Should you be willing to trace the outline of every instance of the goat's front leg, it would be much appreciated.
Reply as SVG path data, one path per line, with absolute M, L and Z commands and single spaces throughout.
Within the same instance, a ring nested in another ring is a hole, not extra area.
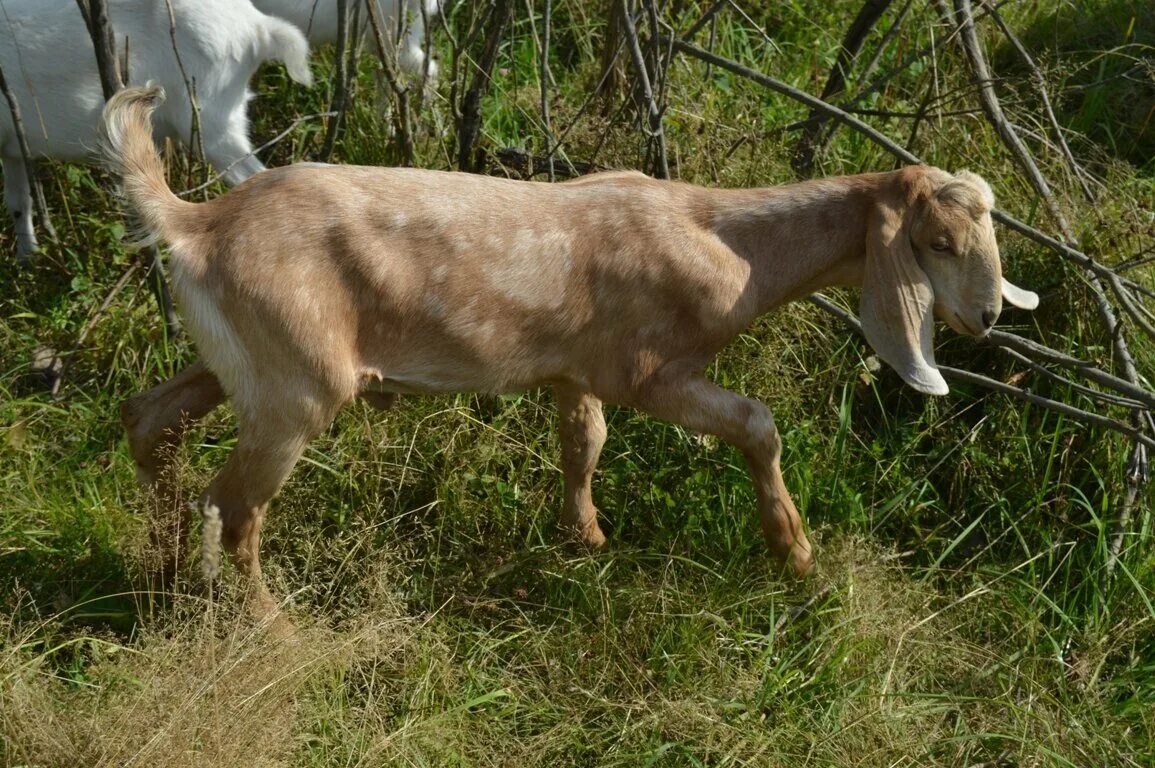
M 181 503 L 179 484 L 167 469 L 189 426 L 205 416 L 226 398 L 217 378 L 199 361 L 174 377 L 126 401 L 121 408 L 121 418 L 126 430 L 131 453 L 136 464 L 138 480 L 155 491 L 151 536 L 155 547 L 161 556 L 158 576 L 162 585 L 171 584 L 185 550 L 191 515 L 186 505 Z
M 555 389 L 560 415 L 560 434 L 564 480 L 564 498 L 561 522 L 564 531 L 585 545 L 596 548 L 604 544 L 605 537 L 597 522 L 597 510 L 592 501 L 591 480 L 607 435 L 601 401 L 589 393 L 569 385 L 556 385 Z
M 738 447 L 744 454 L 753 480 L 764 536 L 773 554 L 800 576 L 810 571 L 812 560 L 811 550 L 801 519 L 784 484 L 780 468 L 781 441 L 770 410 L 760 402 L 730 392 L 695 374 L 673 378 L 666 378 L 651 384 L 638 399 L 637 406 L 648 413 L 681 425 L 693 431 L 715 435 Z
M 0 161 L 2 165 L 5 202 L 13 221 L 16 244 L 16 259 L 21 263 L 29 260 L 38 252 L 38 244 L 33 226 L 31 186 L 29 175 L 33 170 L 26 166 L 22 158 L 2 157 Z

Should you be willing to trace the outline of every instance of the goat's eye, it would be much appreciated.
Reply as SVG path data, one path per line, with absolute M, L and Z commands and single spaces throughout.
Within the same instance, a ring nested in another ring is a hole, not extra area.
M 935 238 L 931 245 L 932 250 L 942 253 L 951 252 L 951 247 L 949 241 L 945 238 Z

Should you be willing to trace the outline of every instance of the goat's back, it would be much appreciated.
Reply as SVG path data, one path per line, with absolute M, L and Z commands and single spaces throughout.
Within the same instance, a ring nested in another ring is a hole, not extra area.
M 710 354 L 736 330 L 728 319 L 745 292 L 748 270 L 696 220 L 700 189 L 630 173 L 601 175 L 566 184 L 520 182 L 460 173 L 302 164 L 258 174 L 222 198 L 181 211 L 174 244 L 174 283 L 181 303 L 218 304 L 231 321 L 249 363 L 259 368 L 301 358 L 339 389 L 358 389 L 369 378 L 394 391 L 501 391 L 586 375 L 597 369 L 638 371 L 638 358 L 656 344 L 677 346 L 680 335 Z

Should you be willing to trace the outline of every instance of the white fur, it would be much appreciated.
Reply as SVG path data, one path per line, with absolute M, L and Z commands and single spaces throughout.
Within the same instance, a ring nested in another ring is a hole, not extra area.
M 425 39 L 425 19 L 432 20 L 440 11 L 440 0 L 424 0 L 424 16 L 422 10 L 422 0 L 376 0 L 385 29 L 385 37 L 391 44 L 398 36 L 398 29 L 402 30 L 397 51 L 398 62 L 405 71 L 418 76 L 424 74 L 426 64 Z M 304 32 L 312 45 L 317 46 L 337 42 L 337 0 L 253 0 L 255 5 L 262 11 L 288 20 Z M 428 76 L 434 78 L 437 72 L 436 62 L 430 59 L 428 63 Z M 361 25 L 363 30 L 369 30 L 369 23 L 363 8 Z M 353 9 L 361 0 L 351 0 L 348 5 L 351 15 Z M 399 20 L 398 13 L 403 7 L 403 15 Z
M 194 87 L 200 112 L 201 139 L 208 160 L 229 184 L 236 184 L 265 167 L 251 153 L 245 104 L 252 97 L 247 84 L 260 65 L 269 60 L 284 61 L 293 80 L 310 85 L 307 42 L 296 26 L 258 11 L 248 0 L 171 0 L 180 62 Z M 98 125 L 104 100 L 91 39 L 75 0 L 4 0 L 0 20 L 0 64 L 19 104 L 32 156 L 87 163 L 96 159 Z M 194 114 L 174 48 L 166 0 L 110 0 L 109 15 L 120 57 L 129 52 L 127 78 L 130 83 L 158 82 L 170 95 L 156 113 L 154 134 L 157 139 L 171 138 L 189 144 Z M 27 257 L 36 249 L 27 176 L 8 108 L 0 108 L 0 160 L 4 169 L 6 205 L 16 222 L 18 257 Z

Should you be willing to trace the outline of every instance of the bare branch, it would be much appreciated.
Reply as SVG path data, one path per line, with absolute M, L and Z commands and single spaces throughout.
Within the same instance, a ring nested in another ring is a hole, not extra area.
M 939 369 L 945 378 L 971 384 L 1027 401 L 1080 422 L 1109 429 L 1120 433 L 1145 446 L 1155 447 L 1155 440 L 1141 430 L 1125 423 L 1048 398 L 980 374 L 940 365 Z M 861 322 L 855 315 L 839 306 L 821 294 L 813 294 L 808 300 L 841 320 L 862 336 Z
M 347 106 L 351 75 L 354 70 L 346 60 L 346 49 L 349 45 L 349 17 L 348 0 L 337 0 L 337 35 L 335 56 L 334 95 L 330 111 L 335 113 L 328 126 L 322 147 L 315 158 L 320 162 L 328 162 L 334 148 L 338 132 L 344 119 Z M 377 4 L 371 0 L 372 5 Z
M 1088 202 L 1093 202 L 1095 197 L 1085 178 L 1086 173 L 1076 161 L 1054 113 L 1044 77 L 1034 60 L 1018 38 L 1003 20 L 997 9 L 990 5 L 984 0 L 979 0 L 1032 73 L 1031 80 L 1039 96 L 1046 117 L 1062 154 L 1070 167 L 1073 176 L 1079 184 Z
M 643 99 L 648 112 L 648 136 L 654 144 L 656 156 L 655 176 L 659 178 L 669 178 L 669 171 L 664 134 L 662 124 L 662 115 L 655 99 L 654 86 L 655 80 L 651 80 L 639 42 L 636 26 L 628 8 L 628 0 L 619 0 L 627 43 L 642 92 Z M 653 39 L 659 39 L 656 34 Z
M 369 20 L 382 69 L 382 74 L 390 90 L 398 103 L 394 119 L 395 134 L 402 156 L 402 166 L 412 167 L 415 163 L 415 152 L 409 96 L 409 89 L 401 83 L 396 67 L 396 62 L 391 52 L 396 50 L 396 46 L 390 46 L 385 36 L 384 23 L 380 15 L 379 4 L 373 0 L 366 3 Z
M 827 101 L 844 90 L 848 72 L 871 30 L 891 4 L 891 0 L 866 0 L 846 33 L 836 61 L 821 92 L 820 100 Z M 802 132 L 797 143 L 792 165 L 797 175 L 804 177 L 809 175 L 812 170 L 817 140 L 824 125 L 824 121 L 814 119 L 818 113 L 813 107 L 809 116 L 812 120 Z
M 460 170 L 475 172 L 481 171 L 482 163 L 480 157 L 475 157 L 475 148 L 480 134 L 481 120 L 480 102 L 483 94 L 490 84 L 504 30 L 512 15 L 514 0 L 495 0 L 486 20 L 484 41 L 481 53 L 475 63 L 472 81 L 461 102 L 458 125 L 458 165 Z
M 548 182 L 555 182 L 554 159 L 550 148 L 552 133 L 549 105 L 549 89 L 551 78 L 549 59 L 550 53 L 551 18 L 552 6 L 551 0 L 543 0 L 542 26 L 540 50 L 541 111 L 542 109 L 544 148 L 548 165 Z

